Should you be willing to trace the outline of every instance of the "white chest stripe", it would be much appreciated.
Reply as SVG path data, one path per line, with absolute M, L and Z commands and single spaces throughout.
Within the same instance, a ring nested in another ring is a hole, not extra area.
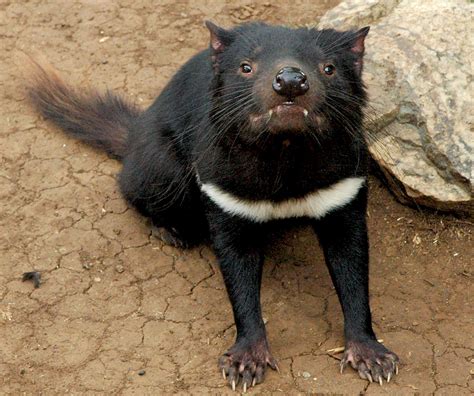
M 321 218 L 330 211 L 336 208 L 341 207 L 348 203 L 354 198 L 365 181 L 364 177 L 350 177 L 342 180 L 328 187 L 309 194 L 301 198 L 290 199 L 282 202 L 273 202 L 268 200 L 254 201 L 240 198 L 221 189 L 217 186 L 211 183 L 205 183 L 201 185 L 201 190 L 216 204 L 223 210 L 231 214 L 239 216 L 259 222 L 263 222 L 275 219 L 279 219 L 299 217 Z

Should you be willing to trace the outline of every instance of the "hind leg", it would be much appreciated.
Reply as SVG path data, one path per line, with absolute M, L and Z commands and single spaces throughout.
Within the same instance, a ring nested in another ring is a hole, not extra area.
M 165 243 L 180 247 L 191 247 L 203 241 L 208 236 L 207 224 L 201 202 L 200 193 L 193 174 L 170 154 L 162 151 L 149 151 L 126 158 L 119 179 L 120 188 L 125 199 L 143 215 L 151 218 L 154 228 L 154 234 Z
M 179 205 L 174 206 L 168 209 L 165 213 L 161 212 L 151 216 L 153 226 L 152 231 L 153 235 L 165 243 L 172 246 L 180 248 L 190 248 L 204 241 L 208 236 L 208 229 L 206 220 L 201 205 L 199 193 L 186 192 L 187 197 L 184 201 L 180 201 Z
M 164 227 L 160 227 L 152 226 L 152 235 L 163 242 L 164 244 L 172 246 L 178 248 L 189 248 L 189 243 L 187 239 L 181 235 L 178 229 L 172 227 L 168 229 Z

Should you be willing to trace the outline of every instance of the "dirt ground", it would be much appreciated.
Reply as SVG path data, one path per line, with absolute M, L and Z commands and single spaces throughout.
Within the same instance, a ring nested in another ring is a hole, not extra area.
M 321 14 L 338 1 L 234 1 L 227 3 L 214 1 L 94 1 L 18 1 L 0 0 L 0 115 L 0 394 L 219 394 L 229 392 L 217 370 L 217 359 L 233 342 L 235 332 L 230 308 L 214 257 L 207 246 L 185 252 L 165 246 L 151 235 L 148 222 L 129 209 L 119 195 L 114 177 L 120 167 L 119 163 L 66 137 L 38 117 L 25 103 L 18 50 L 42 54 L 75 84 L 109 87 L 132 97 L 147 106 L 181 63 L 207 44 L 208 35 L 202 24 L 206 17 L 227 26 L 246 20 L 259 19 L 275 23 L 303 24 L 316 22 Z M 349 368 L 342 376 L 337 369 L 339 356 L 326 350 L 343 345 L 341 312 L 317 243 L 309 229 L 292 230 L 268 251 L 263 284 L 263 307 L 273 355 L 280 360 L 281 374 L 269 372 L 265 382 L 251 391 L 255 393 L 296 394 L 473 394 L 474 333 L 472 247 L 472 224 L 467 220 L 398 205 L 379 180 L 372 178 L 369 217 L 371 245 L 371 299 L 376 333 L 402 360 L 401 372 L 390 384 L 370 385 Z M 36 290 L 30 282 L 20 282 L 23 271 L 41 270 L 44 284 Z

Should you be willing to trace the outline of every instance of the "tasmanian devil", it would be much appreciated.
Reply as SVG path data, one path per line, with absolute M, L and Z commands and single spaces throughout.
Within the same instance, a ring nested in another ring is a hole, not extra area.
M 29 97 L 41 114 L 71 135 L 106 151 L 124 163 L 118 181 L 124 198 L 157 227 L 163 240 L 176 246 L 189 247 L 210 237 L 221 269 L 233 311 L 237 332 L 235 344 L 219 359 L 219 368 L 234 390 L 239 381 L 245 389 L 263 380 L 266 365 L 277 370 L 277 364 L 270 352 L 260 304 L 260 294 L 265 236 L 278 221 L 291 218 L 303 218 L 311 224 L 319 238 L 344 314 L 345 350 L 341 365 L 341 372 L 349 362 L 362 378 L 382 383 L 383 379 L 389 380 L 398 370 L 398 357 L 378 342 L 372 328 L 368 292 L 368 241 L 365 215 L 367 200 L 367 146 L 362 124 L 366 95 L 361 78 L 365 40 L 369 27 L 354 31 L 343 31 L 280 27 L 259 23 L 244 24 L 228 30 L 206 21 L 210 34 L 210 47 L 190 59 L 176 74 L 149 108 L 143 112 L 112 93 L 81 92 L 70 88 L 51 70 L 34 62 L 33 83 L 29 89 Z

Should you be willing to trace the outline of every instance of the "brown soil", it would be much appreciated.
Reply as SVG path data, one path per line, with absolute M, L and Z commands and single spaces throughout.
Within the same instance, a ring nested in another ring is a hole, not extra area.
M 232 342 L 235 334 L 230 308 L 213 255 L 206 246 L 185 252 L 165 246 L 152 237 L 147 221 L 128 208 L 119 196 L 114 178 L 120 167 L 119 163 L 64 136 L 40 119 L 25 103 L 17 50 L 41 53 L 75 84 L 112 88 L 132 97 L 146 106 L 180 65 L 208 42 L 202 20 L 208 18 L 227 26 L 254 18 L 276 23 L 306 24 L 315 22 L 323 12 L 338 1 L 302 2 L 233 1 L 231 5 L 215 1 L 49 1 L 4 1 L 0 1 L 0 36 L 2 52 L 0 67 L 0 296 L 0 394 L 114 393 L 119 394 L 217 394 L 229 392 L 217 370 L 217 358 Z M 378 180 L 372 178 L 369 217 L 371 243 L 371 291 L 374 322 L 380 338 L 399 355 L 403 363 L 398 377 L 383 387 L 362 381 L 351 368 L 342 375 L 338 373 L 338 355 L 327 354 L 328 349 L 343 345 L 341 312 L 318 246 L 310 230 L 292 231 L 268 252 L 263 289 L 263 303 L 272 351 L 281 364 L 281 375 L 271 371 L 254 392 L 291 394 L 312 393 L 468 394 L 473 391 L 474 338 L 473 334 L 472 225 L 467 221 L 398 205 Z M 38 290 L 29 282 L 21 282 L 22 272 L 40 269 L 44 282 Z

